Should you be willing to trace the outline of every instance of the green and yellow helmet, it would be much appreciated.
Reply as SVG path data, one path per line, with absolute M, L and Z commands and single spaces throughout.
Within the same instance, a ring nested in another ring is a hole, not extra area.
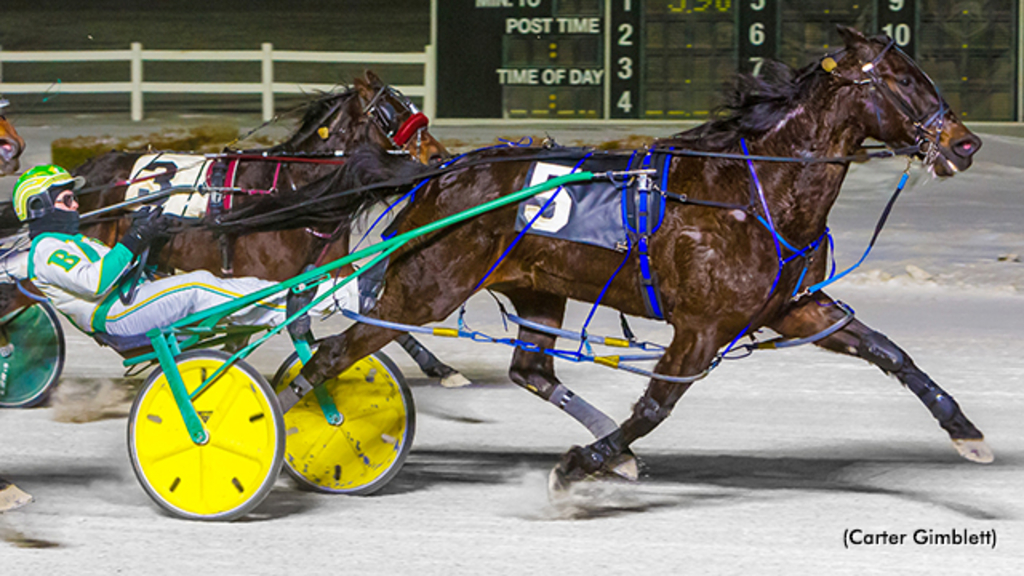
M 31 169 L 22 174 L 15 186 L 13 194 L 13 201 L 17 216 L 22 222 L 37 219 L 53 211 L 53 196 L 65 189 L 77 190 L 83 186 L 86 181 L 81 177 L 74 177 L 63 168 L 55 165 L 42 165 Z

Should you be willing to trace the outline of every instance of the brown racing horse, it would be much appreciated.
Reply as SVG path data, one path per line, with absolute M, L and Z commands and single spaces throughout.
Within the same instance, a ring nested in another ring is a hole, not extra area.
M 767 66 L 761 77 L 740 77 L 721 114 L 707 124 L 653 144 L 652 153 L 666 157 L 667 178 L 660 192 L 667 201 L 662 228 L 649 239 L 649 256 L 666 321 L 675 333 L 657 364 L 645 394 L 635 403 L 631 416 L 587 446 L 569 449 L 551 475 L 556 488 L 590 475 L 611 473 L 629 459 L 629 445 L 664 421 L 689 387 L 718 363 L 722 348 L 765 325 L 790 338 L 814 340 L 820 347 L 865 359 L 895 377 L 922 400 L 965 458 L 982 463 L 993 460 L 982 433 L 969 421 L 953 398 L 919 369 L 904 350 L 862 323 L 822 292 L 805 290 L 826 278 L 827 242 L 820 241 L 847 170 L 869 137 L 896 149 L 912 150 L 936 176 L 946 177 L 969 168 L 981 141 L 961 123 L 924 72 L 886 36 L 869 39 L 853 29 L 841 28 L 844 49 L 798 71 L 778 63 Z M 516 239 L 516 206 L 507 206 L 420 238 L 392 254 L 381 297 L 369 318 L 418 325 L 444 320 L 481 287 L 506 294 L 522 318 L 554 329 L 561 326 L 567 298 L 595 303 L 610 279 L 601 303 L 631 315 L 646 316 L 639 256 L 635 250 L 627 254 L 533 234 Z M 538 149 L 490 149 L 462 159 L 443 174 L 433 177 L 395 221 L 399 234 L 522 189 Z M 398 331 L 361 322 L 324 341 L 301 373 L 311 383 L 323 382 L 394 339 Z M 555 376 L 552 356 L 536 350 L 554 348 L 556 334 L 520 325 L 519 338 L 530 350 L 517 347 L 509 370 L 512 381 L 565 408 L 574 398 Z M 595 410 L 579 404 L 571 414 L 594 431 Z M 289 219 L 302 221 L 297 211 Z
M 14 175 L 19 167 L 19 157 L 25 147 L 25 143 L 7 119 L 3 109 L 9 104 L 7 100 L 0 98 L 0 176 Z M 30 502 L 33 498 L 14 485 L 0 476 L 0 513 L 20 507 Z M 24 299 L 21 305 L 29 305 L 30 301 Z
M 389 150 L 402 150 L 426 165 L 448 156 L 447 149 L 426 130 L 427 119 L 404 95 L 385 84 L 372 72 L 366 71 L 366 78 L 356 78 L 352 89 L 323 95 L 308 105 L 299 127 L 285 142 L 270 148 L 240 152 L 236 173 L 235 186 L 244 190 L 267 190 L 286 195 L 295 189 L 334 170 L 343 158 L 322 158 L 326 154 L 351 150 L 359 144 L 371 143 Z M 226 237 L 197 228 L 187 228 L 160 249 L 156 262 L 164 270 L 207 270 L 219 275 L 253 276 L 278 282 L 291 278 L 316 261 L 327 262 L 348 254 L 349 226 L 312 227 Z M 98 193 L 80 194 L 80 211 L 84 213 L 124 201 L 127 186 L 118 184 L 131 180 L 133 167 L 138 159 L 150 152 L 124 152 L 112 151 L 89 161 L 74 170 L 73 174 L 87 178 L 86 190 L 99 189 Z M 440 378 L 445 385 L 457 386 L 468 382 L 457 371 L 442 363 L 412 337 L 405 335 L 399 340 L 428 376 Z M 112 246 L 131 223 L 130 216 L 125 215 L 93 222 L 83 221 L 81 232 Z M 244 193 L 233 197 L 235 206 L 242 207 L 251 200 Z M 12 292 L 9 296 L 16 305 L 28 302 L 24 297 Z

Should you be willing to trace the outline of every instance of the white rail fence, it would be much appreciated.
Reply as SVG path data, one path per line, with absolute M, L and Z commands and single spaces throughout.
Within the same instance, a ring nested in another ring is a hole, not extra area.
M 423 66 L 423 85 L 395 85 L 396 89 L 409 96 L 422 96 L 424 113 L 432 118 L 436 109 L 435 100 L 436 56 L 432 45 L 427 45 L 423 53 L 325 52 L 275 50 L 271 43 L 263 43 L 260 51 L 156 50 L 144 50 L 141 43 L 132 43 L 130 50 L 80 51 L 0 51 L 0 66 L 6 62 L 82 62 L 125 61 L 130 63 L 130 82 L 60 82 L 56 86 L 59 93 L 131 93 L 131 118 L 135 121 L 142 120 L 144 114 L 143 95 L 150 93 L 262 94 L 262 118 L 269 121 L 274 115 L 274 95 L 306 93 L 315 90 L 330 90 L 336 84 L 301 84 L 274 81 L 274 63 L 280 62 L 367 64 L 407 64 Z M 261 62 L 261 83 L 176 82 L 144 82 L 143 63 L 155 61 L 200 62 L 216 61 L 233 62 Z M 25 94 L 53 92 L 55 85 L 51 83 L 4 83 L 0 74 L 0 93 Z

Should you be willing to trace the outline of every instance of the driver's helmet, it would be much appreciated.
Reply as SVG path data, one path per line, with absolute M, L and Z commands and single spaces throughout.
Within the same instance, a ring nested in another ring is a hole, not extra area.
M 84 185 L 85 179 L 81 177 L 74 177 L 63 168 L 55 165 L 43 165 L 31 169 L 22 174 L 15 186 L 13 194 L 13 201 L 17 216 L 23 222 L 40 218 L 52 212 L 54 208 L 54 200 L 64 189 L 77 190 Z

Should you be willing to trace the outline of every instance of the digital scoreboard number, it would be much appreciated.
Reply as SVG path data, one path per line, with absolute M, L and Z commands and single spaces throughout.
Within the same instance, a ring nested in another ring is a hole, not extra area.
M 609 46 L 610 61 L 612 70 L 609 76 L 608 107 L 608 117 L 613 118 L 636 118 L 641 107 L 642 43 L 642 2 L 638 0 L 608 0 L 611 9 L 607 11 L 610 17 L 609 27 L 611 39 Z
M 435 0 L 437 14 L 438 116 L 459 118 L 674 119 L 705 119 L 719 102 L 723 87 L 737 71 L 756 74 L 768 58 L 799 68 L 842 45 L 835 25 L 849 25 L 869 33 L 886 33 L 934 79 L 949 103 L 967 119 L 1011 121 L 1017 119 L 1018 0 Z

